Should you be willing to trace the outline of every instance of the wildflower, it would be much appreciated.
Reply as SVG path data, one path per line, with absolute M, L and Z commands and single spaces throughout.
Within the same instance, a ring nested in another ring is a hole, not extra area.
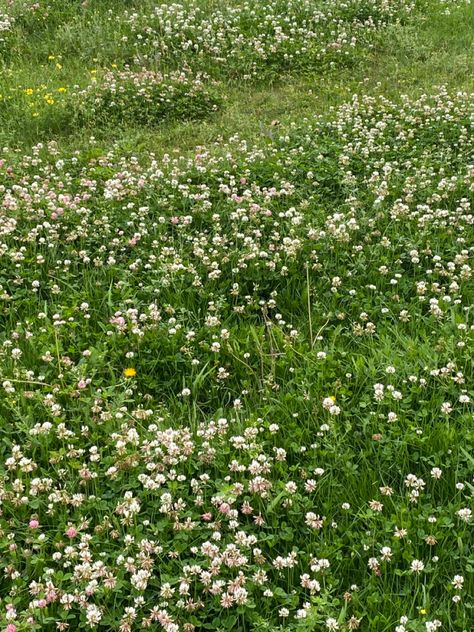
M 382 502 L 375 500 L 373 500 L 369 502 L 370 509 L 376 512 L 381 512 L 383 509 L 383 503 L 380 503 Z
M 370 557 L 368 561 L 368 565 L 369 569 L 377 573 L 379 573 L 380 569 L 380 567 L 378 559 L 374 557 Z
M 91 604 L 86 607 L 86 617 L 88 625 L 92 627 L 96 626 L 100 621 L 102 617 L 102 611 L 95 605 Z
M 449 415 L 452 411 L 453 410 L 452 406 L 450 402 L 444 402 L 441 407 L 441 412 L 446 415 Z
M 457 590 L 461 590 L 463 587 L 464 581 L 464 577 L 460 575 L 455 575 L 451 583 L 454 587 Z
M 407 530 L 408 529 L 395 527 L 394 533 L 394 537 L 395 537 L 398 539 L 402 539 L 407 536 L 408 532 Z
M 305 517 L 305 521 L 307 525 L 313 529 L 317 529 L 318 530 L 322 528 L 323 527 L 324 517 L 321 518 L 320 516 L 312 512 L 308 512 Z
M 423 562 L 415 559 L 411 563 L 410 567 L 412 572 L 418 574 L 423 571 L 425 567 Z
M 131 378 L 136 376 L 137 374 L 136 370 L 137 369 L 129 367 L 131 368 L 125 368 L 123 372 L 125 377 L 127 378 Z
M 456 514 L 461 520 L 465 522 L 469 522 L 471 520 L 472 514 L 472 510 L 469 508 L 462 508 L 456 512 Z
M 383 561 L 390 561 L 392 557 L 392 551 L 390 547 L 386 546 L 383 546 L 380 552 Z

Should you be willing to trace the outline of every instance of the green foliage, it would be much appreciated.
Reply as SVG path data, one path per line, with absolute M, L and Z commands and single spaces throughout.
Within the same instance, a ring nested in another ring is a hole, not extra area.
M 207 629 L 258 628 L 306 630 L 365 624 L 378 628 L 408 617 L 408 630 L 418 630 L 425 620 L 451 620 L 465 626 L 471 583 L 469 537 L 472 462 L 457 437 L 473 442 L 470 304 L 474 295 L 467 231 L 472 222 L 470 202 L 473 175 L 469 142 L 474 110 L 473 96 L 441 94 L 395 103 L 383 98 L 355 98 L 332 116 L 295 126 L 263 148 L 251 148 L 238 139 L 188 158 L 133 157 L 91 146 L 86 153 L 61 154 L 54 142 L 23 157 L 12 155 L 2 164 L 4 189 L 1 370 L 1 415 L 11 423 L 2 430 L 4 554 L 19 574 L 2 581 L 24 619 L 28 603 L 22 596 L 30 582 L 53 581 L 55 595 L 46 619 L 38 605 L 37 624 L 45 628 L 67 614 L 80 630 L 96 620 L 106 629 L 127 622 L 128 593 L 141 598 L 132 607 L 146 619 L 161 590 L 160 606 L 174 621 Z M 106 566 L 99 574 L 63 557 L 66 536 Z M 63 610 L 58 595 L 86 591 L 94 576 L 99 583 L 84 604 Z M 193 614 L 182 608 L 177 587 L 200 596 Z M 216 594 L 206 592 L 206 574 L 216 563 Z M 27 553 L 17 560 L 10 533 Z M 135 562 L 123 569 L 123 550 Z
M 261 631 L 364 630 L 407 632 L 472 629 L 474 558 L 472 554 L 473 440 L 473 164 L 474 100 L 471 77 L 474 15 L 468 1 L 313 0 L 261 3 L 190 0 L 186 2 L 13 0 L 0 9 L 1 91 L 0 230 L 0 626 L 7 632 L 72 630 Z

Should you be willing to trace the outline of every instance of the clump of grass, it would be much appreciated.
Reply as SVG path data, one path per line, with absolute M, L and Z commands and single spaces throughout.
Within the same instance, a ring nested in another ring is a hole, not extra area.
M 215 86 L 210 85 L 206 77 L 201 75 L 196 76 L 186 71 L 163 74 L 148 70 L 136 71 L 127 69 L 122 71 L 109 71 L 98 77 L 83 91 L 74 94 L 69 102 L 70 108 L 76 111 L 77 115 L 90 123 L 101 125 L 131 124 L 152 126 L 165 120 L 197 120 L 205 117 L 216 111 L 221 101 Z
M 202 75 L 194 75 L 188 71 L 165 74 L 146 70 L 138 71 L 113 69 L 105 72 L 92 71 L 84 88 L 77 85 L 61 85 L 57 87 L 58 77 L 51 78 L 49 84 L 43 84 L 33 87 L 21 87 L 12 83 L 5 86 L 4 92 L 0 97 L 0 120 L 4 134 L 14 138 L 20 132 L 23 137 L 36 138 L 48 138 L 53 134 L 64 136 L 85 129 L 93 130 L 95 134 L 106 134 L 111 127 L 144 126 L 151 128 L 166 121 L 200 120 L 215 113 L 223 102 L 215 84 Z M 61 64 L 54 62 L 61 68 Z

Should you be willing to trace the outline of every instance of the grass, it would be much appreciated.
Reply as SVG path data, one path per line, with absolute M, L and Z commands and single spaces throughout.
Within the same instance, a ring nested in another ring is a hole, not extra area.
M 473 464 L 473 237 L 474 6 L 466 2 L 423 2 L 368 0 L 253 3 L 204 1 L 159 5 L 169 24 L 155 17 L 153 2 L 39 2 L 15 0 L 0 7 L 2 47 L 0 193 L 0 627 L 7 632 L 48 630 L 291 631 L 470 632 L 474 623 L 472 532 Z
M 106 142 L 116 142 L 161 153 L 172 147 L 176 150 L 191 150 L 197 145 L 205 145 L 227 136 L 229 130 L 250 140 L 273 135 L 272 123 L 286 124 L 342 104 L 354 94 L 383 94 L 394 100 L 405 94 L 415 97 L 432 90 L 434 86 L 444 86 L 452 90 L 471 90 L 473 85 L 474 15 L 470 4 L 459 8 L 447 15 L 440 11 L 432 11 L 414 24 L 392 27 L 374 51 L 365 54 L 356 67 L 324 73 L 307 72 L 302 76 L 288 74 L 258 83 L 221 86 L 221 95 L 225 100 L 225 107 L 221 107 L 216 115 L 196 125 L 194 121 L 173 123 L 168 120 L 156 128 L 134 127 L 125 121 L 123 126 L 103 129 L 92 119 L 85 129 L 75 131 L 68 121 L 46 112 L 41 129 L 37 121 L 25 120 L 24 107 L 20 107 L 19 120 L 9 118 L 0 142 L 32 143 L 54 133 L 63 148 L 80 146 L 85 137 L 94 136 Z M 85 63 L 71 55 L 53 55 L 49 52 L 61 46 L 52 44 L 43 34 L 40 41 L 47 47 L 42 51 L 35 45 L 11 67 L 5 66 L 5 86 L 37 86 L 86 85 L 100 58 L 92 57 Z M 100 12 L 95 14 L 99 34 L 102 23 Z M 31 66 L 35 67 L 35 81 L 31 82 Z M 67 13 L 62 19 L 67 27 Z M 62 67 L 59 71 L 56 66 L 60 61 Z M 47 56 L 55 57 L 45 63 Z

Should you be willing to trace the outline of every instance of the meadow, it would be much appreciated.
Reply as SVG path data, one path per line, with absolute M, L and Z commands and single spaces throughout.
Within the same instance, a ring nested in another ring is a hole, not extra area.
M 474 628 L 474 369 L 472 360 L 474 337 L 474 5 L 468 0 L 189 0 L 179 2 L 143 0 L 0 0 L 0 630 L 4 632 L 98 630 L 325 632 L 471 632 Z

